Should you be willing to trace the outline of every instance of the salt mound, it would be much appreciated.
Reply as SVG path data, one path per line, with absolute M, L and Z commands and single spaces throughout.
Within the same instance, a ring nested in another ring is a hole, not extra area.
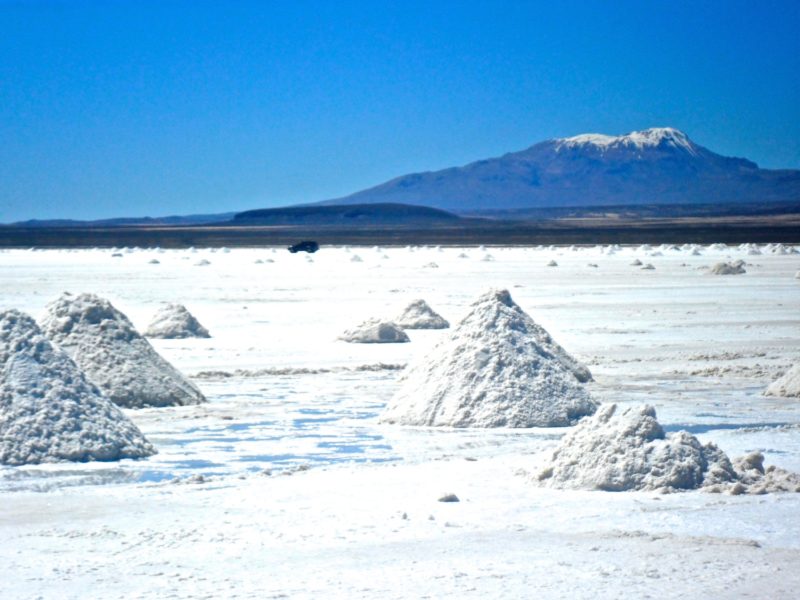
M 566 426 L 582 416 L 595 412 L 596 404 L 576 379 L 587 381 L 592 375 L 562 348 L 513 301 L 508 291 L 492 290 L 479 298 L 464 319 L 440 342 L 406 369 L 399 388 L 381 416 L 383 422 L 413 425 L 467 427 L 509 427 Z
M 780 378 L 767 387 L 765 395 L 770 396 L 789 397 L 800 398 L 800 364 L 792 368 Z
M 150 456 L 156 452 L 139 430 L 84 374 L 66 354 L 52 345 L 31 317 L 15 310 L 0 311 L 0 443 L 0 464 L 16 465 L 63 461 L 107 461 Z
M 90 379 L 115 403 L 123 407 L 162 406 L 196 404 L 206 401 L 201 392 L 155 351 L 148 341 L 137 332 L 129 320 L 106 300 L 91 294 L 65 295 L 49 304 L 42 325 L 43 332 L 79 365 Z
M 181 304 L 167 304 L 157 312 L 145 333 L 146 337 L 166 339 L 193 338 L 211 338 L 207 329 L 201 325 L 197 319 Z
M 733 494 L 800 490 L 800 478 L 780 469 L 763 469 L 763 456 L 757 453 L 731 463 L 726 454 L 712 443 L 703 444 L 694 436 L 684 431 L 666 434 L 657 420 L 654 408 L 646 404 L 621 410 L 615 403 L 601 406 L 594 416 L 581 421 L 574 430 L 565 435 L 551 457 L 550 464 L 535 477 L 540 485 L 557 488 L 614 491 L 647 490 L 669 491 L 699 489 L 715 492 L 728 491 Z
M 422 299 L 417 299 L 407 306 L 398 318 L 394 320 L 394 323 L 403 329 L 440 329 L 449 328 L 450 323 L 437 313 Z
M 630 263 L 630 266 L 642 266 L 643 264 L 640 259 L 635 259 L 634 261 Z
M 550 260 L 547 264 L 546 266 L 551 267 L 557 267 L 558 265 L 558 263 L 554 260 Z
M 743 268 L 744 262 L 740 260 L 731 263 L 721 262 L 717 263 L 711 268 L 709 272 L 716 275 L 733 275 L 746 273 L 746 270 Z
M 408 336 L 396 323 L 390 321 L 383 321 L 379 319 L 368 319 L 355 328 L 344 332 L 338 339 L 352 343 L 403 343 L 411 341 Z

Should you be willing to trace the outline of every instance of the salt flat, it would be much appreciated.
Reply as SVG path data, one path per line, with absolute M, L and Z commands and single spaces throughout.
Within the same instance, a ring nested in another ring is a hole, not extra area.
M 162 302 L 181 302 L 211 331 L 211 339 L 151 340 L 155 348 L 198 385 L 210 402 L 203 405 L 125 411 L 160 452 L 147 460 L 0 468 L 0 559 L 8 576 L 0 578 L 0 596 L 13 598 L 518 597 L 795 597 L 800 581 L 800 494 L 734 497 L 694 492 L 673 494 L 560 491 L 535 487 L 529 477 L 567 429 L 500 430 L 403 428 L 376 422 L 404 365 L 448 330 L 409 331 L 410 344 L 347 344 L 336 337 L 369 317 L 393 318 L 411 301 L 421 297 L 453 324 L 487 287 L 508 288 L 517 303 L 595 374 L 589 390 L 600 402 L 653 403 L 666 430 L 686 429 L 734 456 L 761 449 L 768 463 L 800 472 L 800 402 L 760 395 L 768 383 L 799 360 L 800 347 L 800 255 L 742 248 L 650 248 L 352 248 L 324 248 L 310 259 L 277 249 L 0 251 L 0 308 L 19 308 L 39 318 L 46 304 L 64 291 L 91 292 L 108 298 L 143 331 Z M 702 267 L 739 259 L 747 261 L 744 275 L 714 276 Z M 459 495 L 460 503 L 436 502 L 445 491 Z M 655 270 L 630 266 L 637 258 Z

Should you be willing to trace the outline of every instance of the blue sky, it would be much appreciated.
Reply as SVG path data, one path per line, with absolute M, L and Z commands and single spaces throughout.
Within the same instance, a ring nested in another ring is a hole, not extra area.
M 745 156 L 768 168 L 800 168 L 800 2 L 677 1 L 595 2 L 376 2 L 169 2 L 11 2 L 0 0 L 0 223 L 29 218 L 93 218 L 221 212 L 326 199 L 344 195 L 408 172 L 438 169 L 521 149 L 544 139 L 593 132 L 618 134 L 655 125 L 683 129 L 694 141 L 726 155 Z

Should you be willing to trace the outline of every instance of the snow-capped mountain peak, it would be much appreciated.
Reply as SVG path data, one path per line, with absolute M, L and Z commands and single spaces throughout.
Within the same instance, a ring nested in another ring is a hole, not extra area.
M 686 134 L 676 128 L 661 127 L 636 131 L 620 136 L 593 134 L 546 140 L 519 151 L 439 171 L 408 174 L 343 198 L 327 201 L 327 204 L 393 203 L 422 205 L 453 211 L 462 211 L 575 206 L 611 206 L 649 204 L 715 204 L 739 202 L 796 202 L 800 196 L 800 170 L 765 170 L 749 160 L 721 155 L 691 141 Z
M 556 151 L 566 148 L 572 149 L 577 148 L 595 148 L 600 150 L 615 149 L 644 150 L 648 148 L 665 147 L 670 147 L 683 150 L 692 155 L 697 155 L 699 149 L 682 131 L 668 127 L 661 127 L 636 131 L 620 136 L 614 136 L 602 134 L 583 134 L 567 138 L 556 139 Z

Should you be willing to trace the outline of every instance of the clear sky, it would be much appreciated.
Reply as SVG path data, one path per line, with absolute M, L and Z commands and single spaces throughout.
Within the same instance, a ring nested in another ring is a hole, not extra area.
M 326 1 L 234 2 L 171 1 L 39 2 L 0 0 L 0 223 L 30 218 L 93 218 L 221 212 L 327 199 L 347 194 L 409 172 L 438 169 L 522 149 L 544 139 L 593 132 L 619 134 L 652 126 L 674 126 L 686 132 L 694 141 L 722 154 L 747 157 L 768 168 L 800 168 L 800 1 L 518 1 Z

